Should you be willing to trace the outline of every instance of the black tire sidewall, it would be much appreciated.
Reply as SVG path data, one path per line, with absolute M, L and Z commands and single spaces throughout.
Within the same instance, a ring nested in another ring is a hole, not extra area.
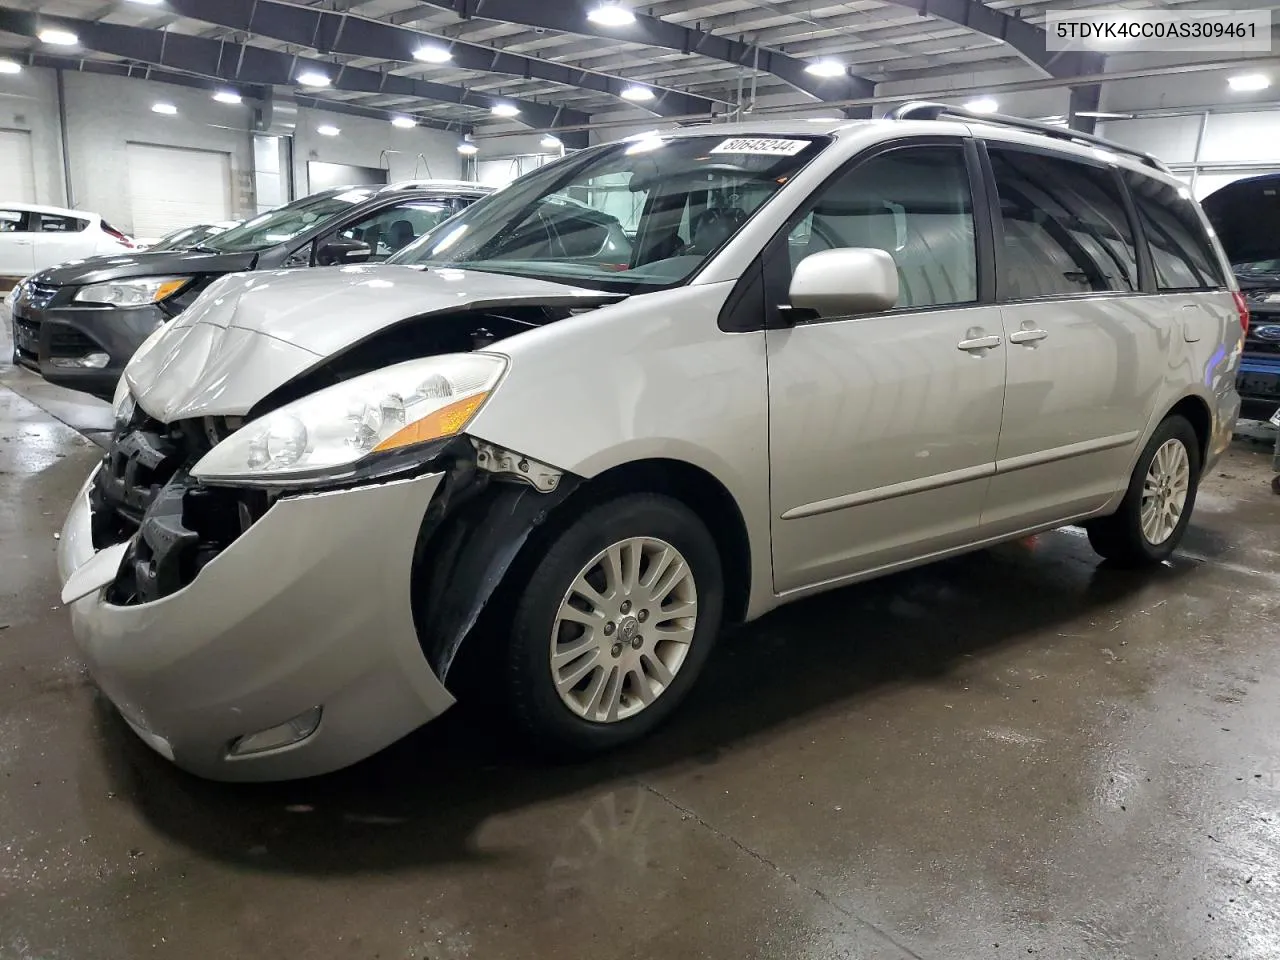
M 512 628 L 507 659 L 508 679 L 513 708 L 522 727 L 540 748 L 555 754 L 582 754 L 604 750 L 644 736 L 671 714 L 691 688 L 709 655 L 720 630 L 724 599 L 723 566 L 713 538 L 699 518 L 680 502 L 664 496 L 641 494 L 627 496 L 596 506 L 564 529 L 539 561 L 521 595 Z M 586 564 L 608 546 L 629 538 L 642 536 L 663 540 L 679 550 L 692 570 L 698 596 L 698 619 L 688 655 L 668 688 L 649 706 L 631 718 L 607 724 L 594 723 L 577 716 L 563 703 L 555 687 L 549 661 L 551 635 L 557 611 L 570 584 Z

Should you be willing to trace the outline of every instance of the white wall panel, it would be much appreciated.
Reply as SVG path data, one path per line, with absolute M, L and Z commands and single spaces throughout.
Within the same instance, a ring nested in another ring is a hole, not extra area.
M 37 202 L 34 171 L 32 137 L 29 131 L 0 129 L 0 202 Z

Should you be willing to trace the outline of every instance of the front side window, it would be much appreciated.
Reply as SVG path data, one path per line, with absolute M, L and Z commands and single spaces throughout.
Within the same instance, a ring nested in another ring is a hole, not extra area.
M 336 194 L 328 192 L 301 199 L 259 216 L 202 242 L 201 248 L 217 252 L 251 252 L 265 249 L 289 241 L 323 223 L 336 218 L 373 196 L 373 189 L 352 189 Z
M 809 210 L 787 236 L 791 267 L 815 252 L 836 248 L 867 247 L 882 249 L 894 258 L 899 278 L 899 307 L 911 308 L 970 303 L 977 300 L 977 260 L 972 199 L 963 148 L 959 144 L 919 146 L 893 150 L 858 164 L 820 189 Z
M 1109 170 L 1073 160 L 1026 151 L 991 147 L 990 156 L 998 197 L 1004 243 L 997 249 L 997 292 L 1000 299 L 1016 300 L 1106 291 L 1133 291 L 1138 289 L 1136 250 L 1129 220 L 1116 182 Z
M 454 267 L 529 276 L 626 293 L 657 289 L 684 282 L 740 229 L 754 212 L 780 190 L 828 141 L 815 137 L 729 137 L 718 135 L 666 138 L 654 135 L 582 151 L 533 171 L 468 208 L 442 228 L 392 258 L 392 263 Z
M 371 260 L 384 260 L 411 244 L 452 215 L 452 210 L 447 200 L 423 200 L 403 203 L 380 211 L 343 228 L 337 235 L 341 239 L 362 241 L 372 250 Z
M 0 209 L 0 233 L 31 232 L 28 223 L 28 217 L 34 216 L 22 211 L 4 210 Z
M 1189 191 L 1137 173 L 1129 172 L 1126 176 L 1151 253 L 1157 287 L 1163 291 L 1214 288 L 1224 286 L 1221 271 L 1212 243 L 1200 218 Z

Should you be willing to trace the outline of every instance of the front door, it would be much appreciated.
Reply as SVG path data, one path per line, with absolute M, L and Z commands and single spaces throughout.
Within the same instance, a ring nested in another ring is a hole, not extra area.
M 32 231 L 31 220 L 35 215 L 25 211 L 0 209 L 0 277 L 9 278 L 23 278 L 31 274 L 34 270 L 35 235 Z
M 979 278 L 970 173 L 961 141 L 898 146 L 857 162 L 823 186 L 795 223 L 785 243 L 775 242 L 765 266 L 772 302 L 783 296 L 794 264 L 810 253 L 834 247 L 879 247 L 894 256 L 900 279 L 899 307 L 882 314 L 827 319 L 801 318 L 793 327 L 767 331 L 773 556 L 776 591 L 783 593 L 849 577 L 945 550 L 973 539 L 994 465 L 1005 384 L 1005 351 L 998 307 L 979 304 Z

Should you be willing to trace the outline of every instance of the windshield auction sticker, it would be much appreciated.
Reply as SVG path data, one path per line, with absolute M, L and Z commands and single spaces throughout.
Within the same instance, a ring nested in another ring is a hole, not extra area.
M 711 149 L 710 153 L 717 154 L 727 153 L 778 156 L 792 156 L 801 152 L 811 141 L 773 138 L 743 138 L 730 138 Z

